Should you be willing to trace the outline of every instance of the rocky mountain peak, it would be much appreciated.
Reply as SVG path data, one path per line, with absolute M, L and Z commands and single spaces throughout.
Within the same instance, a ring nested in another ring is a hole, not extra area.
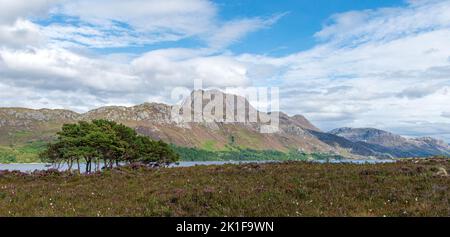
M 211 113 L 205 116 L 212 116 L 212 122 L 196 121 L 189 120 L 188 123 L 177 123 L 172 117 L 172 110 L 180 107 L 158 103 L 145 103 L 134 106 L 105 106 L 81 114 L 67 110 L 12 108 L 0 108 L 0 144 L 24 143 L 41 139 L 47 141 L 51 140 L 64 123 L 74 123 L 81 120 L 104 119 L 112 120 L 126 125 L 145 135 L 181 146 L 196 147 L 203 147 L 205 143 L 212 144 L 218 149 L 223 149 L 229 145 L 230 138 L 233 138 L 233 145 L 255 149 L 271 149 L 283 151 L 294 149 L 306 152 L 315 152 L 339 154 L 352 158 L 363 157 L 400 157 L 423 156 L 450 154 L 450 147 L 442 141 L 431 138 L 418 138 L 410 139 L 382 130 L 370 128 L 340 128 L 327 133 L 321 131 L 303 116 L 299 115 L 290 116 L 284 112 L 275 111 L 268 113 L 259 111 L 249 103 L 245 97 L 224 93 L 220 91 L 207 91 L 202 90 L 192 92 L 190 97 L 185 100 L 181 107 L 186 106 L 188 110 L 193 108 L 196 93 L 200 96 L 202 107 L 200 113 L 211 108 Z M 275 115 L 279 120 L 279 129 L 274 133 L 261 133 L 260 128 Z M 224 110 L 222 117 L 217 118 L 216 107 L 209 105 L 217 97 L 222 97 Z M 245 108 L 243 113 L 237 109 L 238 103 Z M 227 116 L 231 116 L 231 120 L 225 120 Z

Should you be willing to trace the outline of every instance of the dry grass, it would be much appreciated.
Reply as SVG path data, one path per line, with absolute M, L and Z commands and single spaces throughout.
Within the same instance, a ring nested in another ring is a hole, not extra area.
M 0 216 L 450 216 L 449 194 L 450 178 L 442 174 L 442 168 L 449 172 L 450 164 L 449 160 L 428 160 L 419 162 L 409 161 L 390 164 L 363 165 L 349 164 L 321 164 L 298 162 L 292 162 L 272 164 L 255 164 L 187 167 L 189 168 L 140 169 L 122 168 L 104 173 L 85 176 L 42 172 L 31 175 L 4 172 L 0 174 Z

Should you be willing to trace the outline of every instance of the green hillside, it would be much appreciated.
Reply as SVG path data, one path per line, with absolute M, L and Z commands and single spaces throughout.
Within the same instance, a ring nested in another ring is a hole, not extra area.
M 46 146 L 46 142 L 28 142 L 23 145 L 17 146 L 0 146 L 0 163 L 37 163 L 42 161 L 38 158 L 38 154 L 44 150 Z

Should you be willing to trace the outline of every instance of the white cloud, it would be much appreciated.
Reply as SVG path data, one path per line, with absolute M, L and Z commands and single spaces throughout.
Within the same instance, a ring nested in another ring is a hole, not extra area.
M 323 40 L 331 40 L 337 43 L 353 44 L 371 42 L 384 42 L 426 31 L 432 31 L 438 28 L 446 28 L 450 27 L 450 9 L 449 2 L 445 0 L 443 1 L 415 1 L 407 7 L 397 8 L 384 8 L 373 10 L 355 11 L 338 14 L 331 17 L 331 24 L 325 26 L 321 31 L 316 33 L 316 37 Z
M 159 32 L 139 32 L 123 27 L 116 25 L 106 27 L 104 26 L 91 26 L 88 24 L 84 24 L 77 26 L 56 24 L 52 24 L 42 28 L 43 34 L 48 37 L 53 45 L 66 48 L 78 48 L 82 47 L 95 48 L 116 48 L 134 46 L 139 46 L 161 42 L 172 41 L 176 41 L 182 39 L 182 36 L 174 33 L 167 32 L 163 33 Z
M 35 0 L 31 1 L 19 0 L 14 1 L 0 0 L 0 44 L 8 43 L 5 38 L 10 41 L 19 33 L 23 33 L 24 21 L 29 25 L 35 25 L 29 20 L 44 19 L 50 19 L 56 16 L 58 20 L 52 21 L 47 25 L 41 26 L 38 32 L 34 29 L 32 33 L 38 33 L 45 36 L 50 39 L 52 44 L 67 48 L 72 47 L 106 48 L 136 46 L 193 38 L 202 42 L 207 46 L 217 49 L 223 49 L 250 33 L 260 29 L 268 27 L 276 22 L 283 14 L 276 15 L 266 18 L 259 17 L 235 19 L 228 21 L 221 20 L 218 15 L 218 7 L 209 0 L 168 0 L 164 1 L 152 0 L 132 0 L 128 1 L 116 0 Z
M 82 103 L 85 110 L 108 104 L 138 104 L 155 98 L 161 101 L 168 99 L 172 88 L 179 86 L 185 86 L 193 89 L 193 79 L 202 79 L 205 87 L 244 86 L 249 83 L 245 66 L 232 57 L 226 56 L 212 56 L 192 50 L 184 49 L 156 50 L 141 56 L 129 62 L 114 61 L 101 57 L 93 58 L 74 53 L 65 49 L 57 48 L 27 50 L 0 49 L 0 81 L 3 86 L 27 91 L 32 94 L 40 94 L 39 100 L 31 107 L 35 108 L 43 105 L 42 101 L 47 101 L 51 106 L 58 103 L 52 101 L 55 93 L 60 95 L 64 93 L 86 95 L 78 99 L 65 101 L 63 104 L 67 105 L 71 104 L 78 109 Z M 3 99 L 0 103 L 0 106 L 9 106 L 17 103 L 10 99 L 10 94 L 3 94 Z M 83 99 L 84 103 L 78 101 Z
M 23 48 L 29 46 L 38 46 L 44 43 L 46 39 L 44 35 L 41 32 L 39 26 L 27 20 L 20 19 L 16 21 L 11 25 L 4 25 L 0 24 L 0 47 L 19 48 Z
M 13 24 L 17 20 L 21 18 L 45 16 L 51 9 L 51 7 L 56 3 L 61 1 L 59 0 L 34 0 L 30 1 L 24 0 L 0 0 L 0 24 Z
M 148 53 L 137 59 L 132 62 L 133 71 L 139 74 L 141 78 L 145 78 L 153 83 L 160 85 L 183 86 L 193 87 L 193 79 L 202 79 L 204 86 L 211 87 L 238 86 L 243 86 L 248 84 L 247 71 L 244 65 L 231 57 L 227 56 L 205 56 L 193 50 L 179 49 L 172 49 L 170 50 L 159 50 Z
M 222 21 L 218 16 L 218 7 L 209 0 L 168 0 L 164 1 L 152 0 L 133 0 L 129 1 L 115 0 L 77 0 L 64 2 L 53 13 L 62 16 L 63 21 L 53 23 L 43 29 L 47 35 L 57 43 L 63 42 L 68 45 L 76 44 L 93 48 L 100 48 L 121 47 L 150 44 L 159 42 L 176 41 L 188 38 L 194 38 L 204 42 L 207 46 L 217 49 L 223 49 L 250 33 L 269 26 L 273 24 L 285 14 L 280 14 L 267 18 L 256 17 L 250 18 L 243 18 L 238 20 Z
M 330 23 L 316 34 L 321 42 L 313 49 L 279 58 L 264 57 L 257 55 L 244 55 L 239 59 L 251 65 L 260 64 L 252 69 L 275 67 L 270 77 L 278 78 L 282 97 L 281 108 L 291 113 L 302 113 L 326 130 L 342 126 L 365 127 L 376 127 L 410 135 L 433 135 L 446 132 L 441 126 L 449 121 L 443 115 L 450 110 L 450 59 L 450 1 L 420 1 L 405 7 L 349 12 L 333 16 Z M 418 125 L 410 121 L 427 120 L 428 129 L 420 130 L 413 128 Z M 408 129 L 414 132 L 408 134 Z
M 319 42 L 314 48 L 282 57 L 244 54 L 236 55 L 223 49 L 256 30 L 267 28 L 276 22 L 283 14 L 265 18 L 261 17 L 232 19 L 226 22 L 219 19 L 219 7 L 207 0 L 175 1 L 130 1 L 78 0 L 58 3 L 52 6 L 53 1 L 41 1 L 28 5 L 28 1 L 7 1 L 8 6 L 0 10 L 0 106 L 51 107 L 70 108 L 82 111 L 104 105 L 128 105 L 151 101 L 169 102 L 170 89 L 177 86 L 192 86 L 193 79 L 203 79 L 206 87 L 258 85 L 273 85 L 281 87 L 281 109 L 293 114 L 301 112 L 325 130 L 343 126 L 376 127 L 407 135 L 434 135 L 450 139 L 449 131 L 445 127 L 449 124 L 450 78 L 450 1 L 411 1 L 407 7 L 389 8 L 343 13 L 334 16 L 316 36 Z M 142 55 L 95 55 L 84 48 L 121 47 L 184 39 L 194 36 L 205 42 L 205 47 L 199 49 L 173 48 L 150 51 Z M 42 16 L 49 12 L 67 17 L 67 21 L 43 26 L 31 22 L 29 18 Z
M 256 29 L 267 27 L 281 17 L 275 16 L 266 19 L 257 17 L 228 22 L 219 20 L 217 16 L 217 7 L 209 1 L 203 0 L 177 1 L 126 1 L 65 1 L 61 1 L 7 1 L 0 10 L 0 86 L 2 90 L 0 106 L 22 106 L 35 108 L 46 107 L 58 107 L 71 108 L 81 111 L 105 105 L 128 105 L 157 100 L 167 102 L 172 87 L 185 85 L 191 87 L 194 78 L 203 79 L 205 86 L 218 87 L 237 85 L 247 85 L 249 81 L 246 66 L 231 55 L 221 55 L 216 52 Z M 201 38 L 212 48 L 198 49 L 173 49 L 155 50 L 142 55 L 135 55 L 131 57 L 124 55 L 97 55 L 85 50 L 83 46 L 100 48 L 107 47 L 123 47 L 131 45 L 141 45 L 164 41 L 177 40 L 194 35 Z M 33 23 L 30 19 L 47 18 L 54 14 L 63 20 L 44 25 Z M 220 42 L 211 39 L 221 32 L 219 29 L 225 29 L 230 35 L 227 39 Z
M 30 1 L 20 0 L 14 1 L 4 0 L 0 0 L 0 48 L 10 47 L 11 48 L 25 48 L 31 46 L 38 46 L 41 44 L 45 43 L 46 37 L 43 35 L 39 25 L 37 25 L 30 21 L 31 18 L 36 18 L 44 16 L 52 9 L 53 4 L 60 1 L 54 0 L 38 0 Z
M 282 14 L 277 14 L 271 17 L 266 19 L 257 17 L 255 18 L 249 18 L 225 22 L 222 26 L 211 32 L 211 36 L 206 39 L 209 45 L 216 48 L 222 48 L 227 46 L 237 41 L 242 38 L 249 33 L 265 28 L 270 27 L 280 19 L 288 13 L 284 13 Z
M 140 45 L 166 41 L 176 41 L 185 38 L 195 36 L 201 34 L 210 29 L 216 14 L 216 7 L 210 2 L 206 0 L 171 0 L 167 1 L 145 0 L 133 0 L 129 1 L 113 0 L 78 0 L 66 2 L 60 5 L 58 9 L 54 13 L 62 16 L 62 19 L 68 18 L 66 21 L 54 23 L 48 26 L 45 30 L 50 38 L 60 41 L 68 41 L 85 46 L 97 48 L 114 47 L 123 47 L 133 45 Z
M 68 2 L 62 6 L 61 12 L 66 15 L 79 17 L 84 21 L 92 24 L 109 25 L 114 25 L 114 21 L 127 23 L 139 31 L 165 31 L 191 35 L 196 34 L 203 31 L 203 28 L 209 28 L 209 24 L 216 14 L 216 7 L 210 1 L 204 0 L 170 0 L 166 1 L 150 0 L 131 0 L 127 1 L 117 0 L 78 0 Z
M 112 62 L 96 59 L 91 59 L 71 52 L 63 49 L 45 49 L 23 50 L 8 50 L 2 49 L 0 53 L 4 65 L 0 69 L 2 82 L 21 87 L 26 87 L 35 88 L 43 90 L 78 90 L 82 89 L 114 92 L 115 91 L 133 91 L 139 88 L 139 79 L 126 71 L 130 70 L 126 66 Z

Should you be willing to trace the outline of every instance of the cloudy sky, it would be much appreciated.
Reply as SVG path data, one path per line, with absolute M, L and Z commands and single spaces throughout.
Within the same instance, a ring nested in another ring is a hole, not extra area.
M 65 108 L 83 112 L 103 105 L 132 105 L 150 101 L 171 103 L 169 94 L 172 88 L 179 86 L 192 87 L 194 78 L 202 79 L 206 87 L 249 86 L 276 86 L 280 88 L 281 109 L 290 114 L 303 114 L 324 130 L 345 126 L 386 129 L 407 136 L 432 136 L 450 140 L 450 0 L 395 0 L 373 1 L 364 0 L 316 1 L 299 0 L 271 1 L 245 0 L 236 1 L 180 0 L 0 0 L 0 107 Z

